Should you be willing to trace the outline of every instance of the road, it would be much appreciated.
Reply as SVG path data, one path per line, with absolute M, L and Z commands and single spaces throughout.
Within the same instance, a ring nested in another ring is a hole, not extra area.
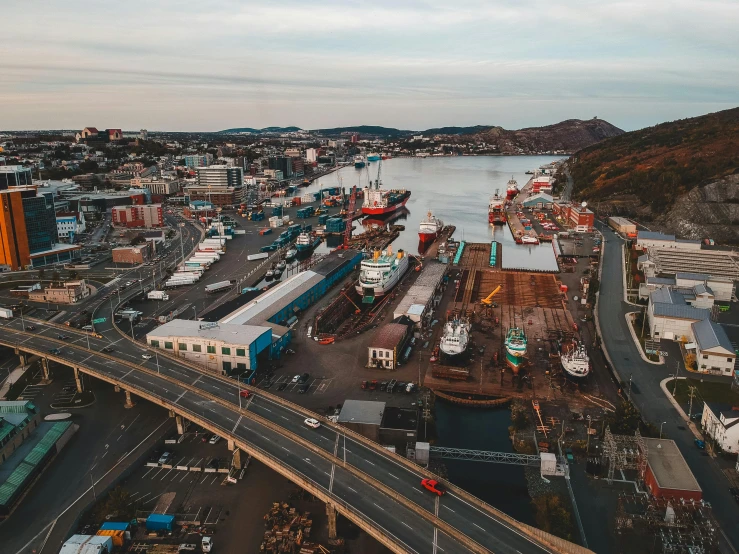
M 258 393 L 245 403 L 245 412 L 240 412 L 238 406 L 240 400 L 237 383 L 181 364 L 163 355 L 145 361 L 142 357 L 144 347 L 124 339 L 116 343 L 115 358 L 95 354 L 111 340 L 91 338 L 80 332 L 70 329 L 59 358 L 69 364 L 87 368 L 121 384 L 135 394 L 150 394 L 192 419 L 200 419 L 221 435 L 243 441 L 258 459 L 260 453 L 280 462 L 287 473 L 307 479 L 334 499 L 338 506 L 346 505 L 359 512 L 369 522 L 410 552 L 432 552 L 435 535 L 438 552 L 471 552 L 451 537 L 434 528 L 428 517 L 436 512 L 440 520 L 492 552 L 511 553 L 548 552 L 495 514 L 475 504 L 475 499 L 453 490 L 439 500 L 419 487 L 423 473 L 402 463 L 378 446 L 370 446 L 327 426 L 314 430 L 304 426 L 305 412 Z M 22 333 L 20 320 L 14 319 L 0 323 L 3 328 L 0 343 L 46 352 L 59 346 L 59 328 L 36 320 L 34 333 Z M 335 453 L 346 465 L 391 489 L 403 500 L 421 509 L 428 516 L 423 516 L 384 493 L 370 482 L 358 478 L 323 456 Z M 296 440 L 293 435 L 306 441 L 324 453 L 319 455 Z M 251 413 L 280 428 L 279 433 L 257 419 L 251 419 Z M 136 366 L 146 365 L 154 374 L 138 370 Z M 92 352 L 85 348 L 88 338 Z
M 704 499 L 713 504 L 713 512 L 735 551 L 739 546 L 739 507 L 728 491 L 728 482 L 714 459 L 702 455 L 693 443 L 694 437 L 660 387 L 660 382 L 675 372 L 675 359 L 670 357 L 665 365 L 655 365 L 644 362 L 630 334 L 624 313 L 640 309 L 624 302 L 622 249 L 624 242 L 619 236 L 604 224 L 597 222 L 597 226 L 606 239 L 598 305 L 598 312 L 604 343 L 615 369 L 625 384 L 632 375 L 632 399 L 646 420 L 658 426 L 664 422 L 664 436 L 675 441 L 704 492 Z

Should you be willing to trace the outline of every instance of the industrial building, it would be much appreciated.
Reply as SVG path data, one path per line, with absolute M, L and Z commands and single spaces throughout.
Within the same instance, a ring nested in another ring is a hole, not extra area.
M 148 228 L 157 227 L 164 227 L 164 222 L 163 213 L 161 204 L 151 204 L 147 205 L 116 206 L 111 209 L 112 217 L 112 221 L 114 225 L 129 227 L 144 227 Z
M 690 346 L 695 346 L 697 368 L 699 372 L 716 373 L 727 376 L 731 376 L 733 372 L 736 358 L 736 353 L 726 333 L 721 325 L 708 319 L 692 323 L 692 345 L 687 345 L 686 349 Z
M 594 224 L 594 213 L 585 206 L 580 204 L 560 203 L 554 203 L 552 206 L 553 213 L 565 220 L 566 224 L 577 232 L 589 232 L 592 228 Z
M 643 438 L 647 451 L 647 464 L 644 479 L 646 487 L 653 496 L 660 498 L 664 498 L 692 500 L 702 500 L 702 490 L 674 441 L 669 439 Z
M 727 277 L 715 276 L 699 273 L 678 272 L 674 277 L 647 277 L 646 282 L 640 284 L 639 295 L 640 299 L 646 299 L 653 290 L 665 287 L 680 290 L 689 290 L 696 294 L 712 299 L 711 304 L 697 307 L 711 307 L 715 301 L 731 302 L 735 295 L 735 283 Z
M 542 192 L 538 192 L 525 199 L 522 205 L 526 208 L 545 209 L 551 209 L 553 204 L 553 197 L 550 195 Z
M 229 375 L 257 368 L 257 356 L 272 344 L 271 328 L 265 326 L 245 325 L 222 323 L 214 323 L 176 319 L 155 328 L 147 334 L 147 342 L 151 347 L 162 349 L 177 357 L 181 357 L 189 361 L 200 365 L 213 372 Z
M 655 248 L 666 249 L 676 249 L 701 250 L 701 241 L 681 239 L 678 239 L 673 235 L 664 234 L 659 232 L 645 231 L 637 231 L 637 238 L 636 247 L 642 249 Z
M 282 282 L 219 321 L 224 324 L 265 326 L 271 328 L 273 341 L 271 351 L 272 357 L 279 357 L 282 351 L 290 341 L 290 319 L 309 307 L 324 295 L 336 283 L 344 278 L 361 263 L 362 253 L 355 250 L 333 251 L 309 270 L 297 274 Z
M 338 423 L 376 442 L 380 443 L 380 427 L 382 423 L 383 415 L 386 406 L 385 402 L 357 400 L 345 400 L 338 417 Z
M 88 535 L 74 534 L 63 544 L 59 554 L 111 554 L 114 547 L 112 536 Z
M 704 406 L 701 424 L 704 433 L 716 442 L 719 447 L 724 451 L 729 452 L 739 452 L 739 408 L 726 404 L 714 402 L 704 402 Z
M 672 248 L 648 247 L 645 255 L 639 257 L 637 267 L 644 272 L 645 276 L 655 276 L 661 274 L 676 274 L 682 272 L 687 268 L 700 268 L 701 272 L 716 277 L 723 277 L 735 281 L 739 280 L 739 253 L 728 250 L 703 250 L 696 248 Z
M 112 259 L 114 263 L 135 264 L 140 264 L 149 260 L 153 255 L 153 249 L 152 244 L 148 243 L 132 247 L 120 247 L 112 249 Z
M 90 286 L 83 280 L 67 281 L 55 286 L 53 285 L 30 291 L 28 297 L 30 301 L 43 302 L 61 304 L 74 304 L 90 296 L 91 292 Z
M 440 301 L 445 281 L 444 276 L 448 265 L 433 261 L 429 261 L 424 263 L 421 273 L 415 282 L 409 289 L 394 311 L 394 320 L 405 315 L 415 322 L 420 328 L 431 319 L 433 310 Z
M 710 309 L 695 307 L 689 304 L 684 294 L 669 288 L 659 288 L 650 294 L 647 312 L 650 334 L 655 339 L 679 340 L 683 337 L 690 338 L 692 334 L 692 324 L 710 318 Z
M 625 218 L 621 217 L 608 217 L 608 225 L 617 232 L 623 235 L 631 238 L 636 237 L 637 231 L 636 224 L 629 220 Z
M 396 369 L 401 359 L 402 353 L 402 348 L 408 336 L 409 331 L 408 326 L 398 323 L 389 323 L 380 327 L 373 337 L 368 349 L 368 358 L 367 367 L 373 368 Z

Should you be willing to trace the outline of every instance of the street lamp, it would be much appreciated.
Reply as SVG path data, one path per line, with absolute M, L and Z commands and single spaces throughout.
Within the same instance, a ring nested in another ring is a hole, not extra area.
M 160 369 L 158 361 L 158 353 L 155 349 L 155 357 L 157 369 L 157 373 L 159 374 L 160 373 Z
M 194 312 L 195 316 L 195 320 L 197 321 L 197 311 L 195 306 L 192 306 L 192 308 Z
M 662 433 L 663 425 L 667 422 L 661 422 L 660 429 L 660 431 L 659 438 L 662 439 Z

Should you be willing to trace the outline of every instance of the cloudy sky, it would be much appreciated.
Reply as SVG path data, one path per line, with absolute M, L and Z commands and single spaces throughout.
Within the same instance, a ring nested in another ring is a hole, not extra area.
M 601 117 L 626 130 L 739 105 L 739 2 L 735 0 L 647 0 L 614 2 L 606 0 L 428 0 L 316 1 L 146 0 L 107 1 L 5 0 L 1 9 L 3 25 L 0 42 L 0 129 L 80 128 L 91 125 L 103 128 L 210 131 L 243 126 L 295 125 L 306 128 L 372 124 L 414 129 L 451 125 L 491 124 L 514 128 L 547 124 L 570 118 Z

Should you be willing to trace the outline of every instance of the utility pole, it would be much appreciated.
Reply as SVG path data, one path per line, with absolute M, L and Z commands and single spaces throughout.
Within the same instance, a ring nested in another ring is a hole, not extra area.
M 676 362 L 676 370 L 674 380 L 675 378 L 675 383 L 673 389 L 673 397 L 675 397 L 676 393 L 676 389 L 678 380 L 679 368 L 679 362 Z
M 646 306 L 642 315 L 642 326 L 641 335 L 642 339 L 644 337 L 644 333 L 645 325 L 647 317 L 647 309 Z
M 693 398 L 695 393 L 696 387 L 694 386 L 689 386 L 690 397 L 689 398 L 689 403 L 688 418 L 691 419 Z

